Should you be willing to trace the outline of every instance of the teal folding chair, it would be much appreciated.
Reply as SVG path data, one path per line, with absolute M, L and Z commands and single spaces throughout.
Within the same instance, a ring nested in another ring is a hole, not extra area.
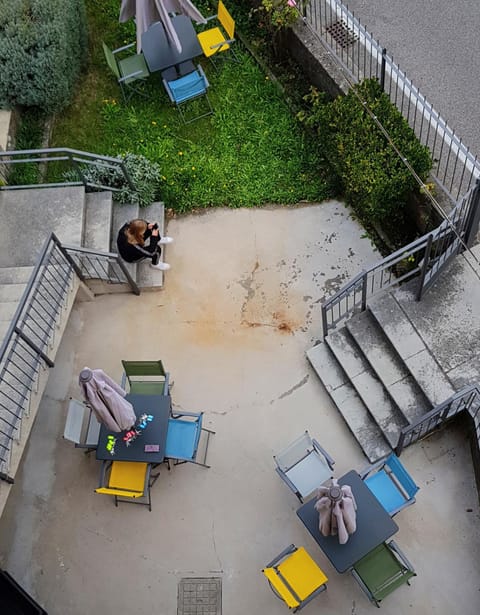
M 207 92 L 209 85 L 207 78 L 200 64 L 196 69 L 180 77 L 174 68 L 171 68 L 166 71 L 162 72 L 162 81 L 171 102 L 175 104 L 178 110 L 183 123 L 187 124 L 194 121 L 212 114 L 213 110 Z M 188 103 L 191 108 L 199 103 L 193 101 L 204 96 L 206 103 L 206 108 L 201 109 L 199 112 L 187 115 L 185 110 Z
M 364 469 L 360 474 L 361 478 L 391 516 L 393 516 L 401 510 L 415 502 L 415 494 L 418 492 L 419 488 L 414 481 L 396 455 L 393 453 L 387 457 L 380 460 Z
M 185 411 L 180 413 L 172 413 L 171 419 L 169 417 L 165 452 L 165 456 L 170 470 L 170 460 L 173 460 L 175 466 L 181 463 L 191 462 L 206 467 L 210 467 L 206 462 L 207 455 L 210 436 L 216 433 L 202 426 L 203 420 L 203 412 L 199 413 L 187 412 Z M 205 436 L 201 446 L 199 441 L 203 433 Z M 200 459 L 199 450 L 200 448 L 203 452 Z

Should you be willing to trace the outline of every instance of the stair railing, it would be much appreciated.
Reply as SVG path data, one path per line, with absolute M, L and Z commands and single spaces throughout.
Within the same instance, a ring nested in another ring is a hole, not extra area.
M 395 449 L 395 453 L 399 456 L 404 448 L 426 437 L 443 426 L 453 418 L 462 412 L 467 411 L 475 426 L 475 434 L 474 441 L 476 447 L 480 450 L 480 425 L 478 421 L 480 417 L 480 388 L 478 384 L 474 384 L 465 387 L 456 393 L 447 400 L 419 418 L 418 420 L 404 428 L 400 434 L 399 440 Z
M 20 439 L 20 431 L 23 417 L 28 416 L 31 396 L 37 385 L 41 369 L 54 367 L 54 362 L 49 355 L 55 340 L 55 333 L 60 323 L 62 311 L 66 308 L 69 293 L 73 288 L 76 275 L 82 280 L 96 279 L 115 284 L 128 284 L 137 296 L 140 291 L 117 254 L 96 252 L 89 249 L 62 245 L 53 232 L 46 240 L 0 347 L 0 479 L 13 484 L 13 479 L 8 473 L 13 442 Z
M 35 187 L 53 187 L 82 185 L 86 187 L 117 192 L 122 189 L 112 183 L 101 184 L 90 181 L 85 171 L 94 167 L 115 171 L 116 181 L 118 181 L 118 176 L 126 182 L 132 191 L 137 191 L 134 183 L 122 159 L 92 153 L 69 148 L 46 148 L 42 149 L 0 151 L 0 170 L 3 166 L 3 182 L 0 182 L 0 190 L 14 190 Z M 46 166 L 51 163 L 66 163 L 66 171 L 73 171 L 77 178 L 76 182 L 65 179 L 54 182 L 44 182 L 38 172 L 38 180 L 33 183 L 14 184 L 8 184 L 9 170 L 15 166 L 37 164 Z
M 380 292 L 401 284 L 415 277 L 419 277 L 416 299 L 420 300 L 423 294 L 441 274 L 444 268 L 464 247 L 472 244 L 477 233 L 480 214 L 480 183 L 477 182 L 458 202 L 446 219 L 434 230 L 403 247 L 357 275 L 331 297 L 324 302 L 321 307 L 323 332 L 324 337 L 341 322 L 348 319 L 356 313 L 366 310 L 368 299 Z

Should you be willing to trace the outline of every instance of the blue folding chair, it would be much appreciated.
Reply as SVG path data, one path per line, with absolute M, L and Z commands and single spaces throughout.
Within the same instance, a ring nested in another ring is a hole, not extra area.
M 203 418 L 203 413 L 182 412 L 173 414 L 170 419 L 169 417 L 166 443 L 165 456 L 170 470 L 170 459 L 177 465 L 181 463 L 191 462 L 206 467 L 210 467 L 206 462 L 210 435 L 216 433 L 202 426 Z M 202 433 L 206 435 L 202 444 L 203 456 L 201 460 L 197 459 Z
M 209 85 L 207 78 L 200 64 L 196 69 L 182 76 L 178 75 L 175 69 L 171 68 L 166 71 L 162 72 L 162 81 L 171 102 L 175 104 L 180 114 L 182 120 L 184 124 L 189 123 L 212 114 L 213 110 L 207 92 Z M 208 110 L 188 119 L 183 109 L 185 104 L 204 95 L 208 106 Z
M 400 461 L 396 455 L 393 453 L 387 457 L 380 460 L 364 469 L 359 475 L 365 483 L 389 514 L 393 516 L 401 510 L 415 502 L 415 494 L 418 492 L 419 488 Z

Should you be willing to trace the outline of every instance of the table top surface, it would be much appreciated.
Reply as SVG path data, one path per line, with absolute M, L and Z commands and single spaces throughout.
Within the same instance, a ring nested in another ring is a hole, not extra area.
M 165 29 L 161 22 L 156 22 L 149 27 L 142 35 L 141 42 L 143 54 L 150 72 L 160 71 L 185 62 L 199 56 L 203 53 L 191 20 L 186 15 L 179 15 L 172 18 L 172 22 L 182 46 L 182 51 L 178 52 L 177 48 L 171 43 L 167 37 Z
M 101 426 L 96 454 L 96 458 L 100 460 L 150 462 L 151 463 L 160 463 L 164 461 L 166 440 L 171 406 L 171 399 L 169 395 L 149 395 L 129 394 L 125 397 L 132 405 L 137 418 L 134 437 L 128 446 L 124 439 L 127 432 L 123 431 L 119 433 L 112 432 L 103 425 Z M 154 418 L 141 424 L 138 418 L 143 415 L 148 415 Z M 145 451 L 145 445 L 152 445 L 159 448 L 151 452 Z M 115 437 L 113 450 L 107 450 L 108 443 L 112 441 Z
M 323 536 L 319 530 L 319 514 L 315 509 L 316 497 L 305 503 L 297 510 L 297 514 L 307 529 L 323 551 L 337 571 L 341 573 L 348 570 L 365 555 L 392 536 L 398 529 L 397 525 L 355 471 L 351 471 L 337 480 L 340 485 L 349 485 L 355 498 L 357 506 L 356 517 L 357 528 L 355 533 L 349 536 L 348 543 L 341 545 L 338 540 L 338 536 Z

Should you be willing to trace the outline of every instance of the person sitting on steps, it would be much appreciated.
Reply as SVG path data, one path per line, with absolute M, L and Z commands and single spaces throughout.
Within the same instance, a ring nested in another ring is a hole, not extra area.
M 131 263 L 138 262 L 147 258 L 151 259 L 150 267 L 164 271 L 170 269 L 170 265 L 160 261 L 161 249 L 161 244 L 168 244 L 173 242 L 173 238 L 166 236 L 160 237 L 157 222 L 151 223 L 141 219 L 135 219 L 123 225 L 118 234 L 117 241 L 118 252 L 125 261 Z M 149 240 L 147 246 L 145 242 Z

